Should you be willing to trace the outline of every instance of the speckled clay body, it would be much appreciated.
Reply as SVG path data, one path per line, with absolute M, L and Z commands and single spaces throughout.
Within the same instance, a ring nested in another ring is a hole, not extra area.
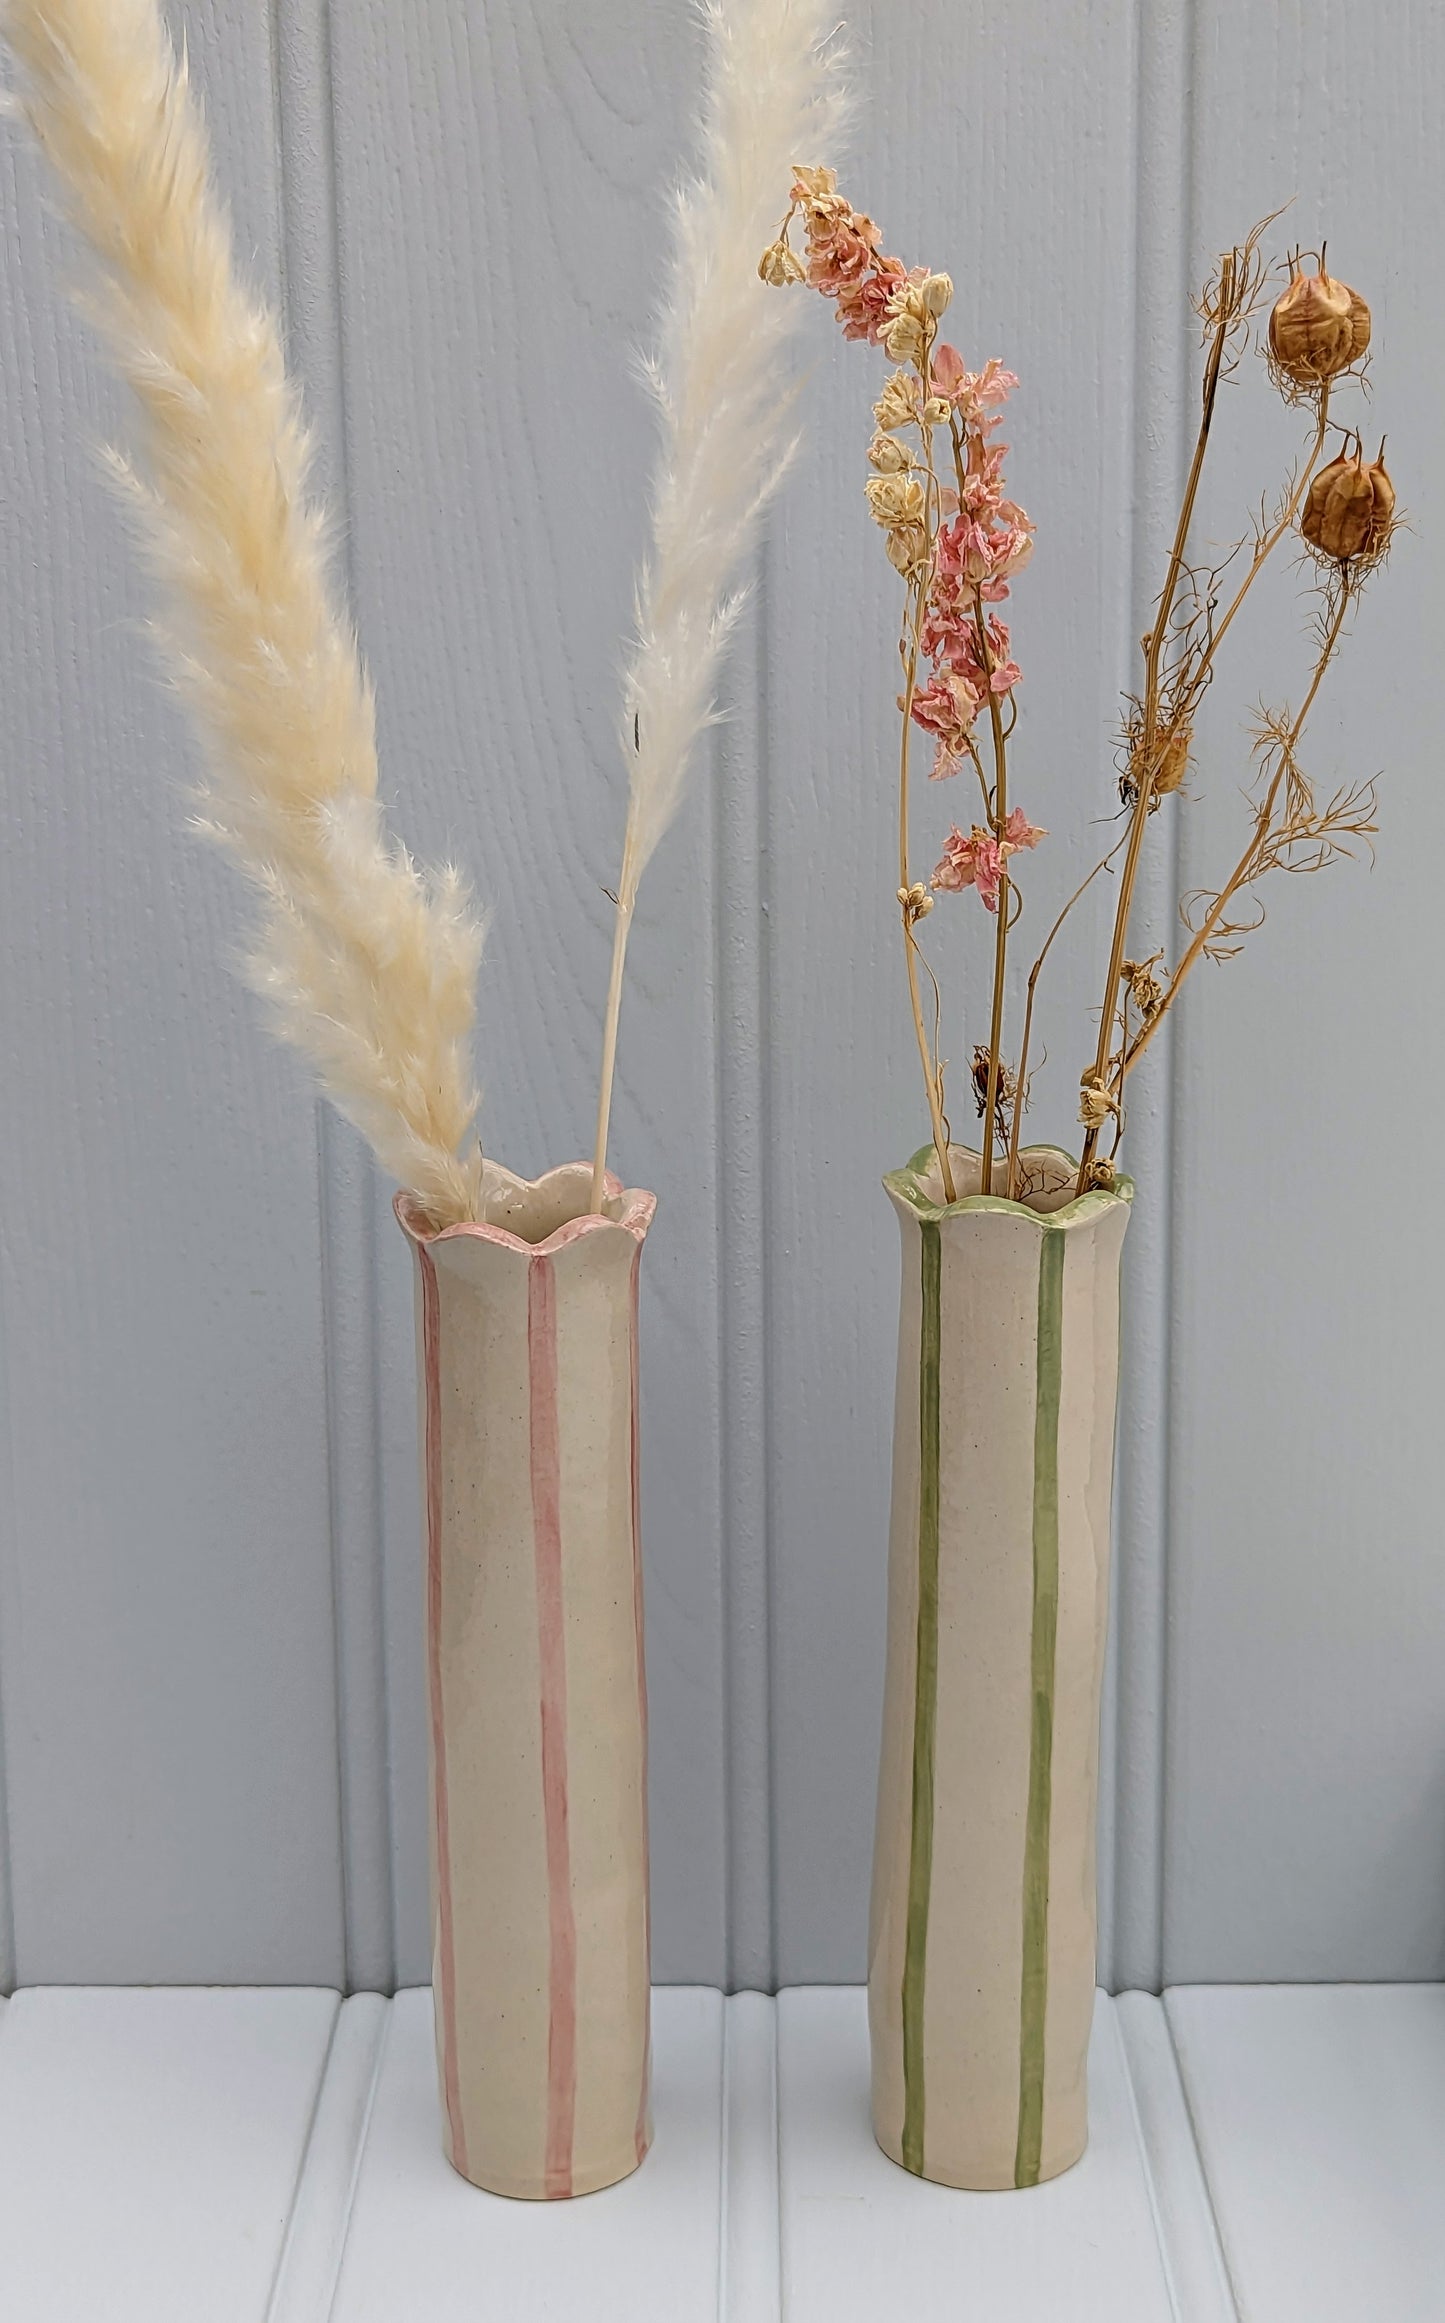
M 951 1149 L 958 1199 L 946 1206 L 932 1147 L 884 1182 L 902 1223 L 903 1271 L 889 1568 L 888 1654 L 871 1917 L 869 1980 L 874 2129 L 882 2150 L 918 2176 L 978 2190 L 1031 2185 L 1069 2168 L 1087 2143 L 1086 2060 L 1094 1994 L 1096 1805 L 1100 1696 L 1107 1618 L 1121 1250 L 1133 1186 L 1073 1198 L 1074 1162 L 1050 1148 L 1023 1153 L 1025 1202 L 978 1196 L 979 1156 Z
M 446 2152 L 461 2175 L 497 2193 L 547 2200 L 599 2189 L 636 2169 L 650 2142 L 645 1696 L 637 1507 L 637 1279 L 655 1198 L 608 1181 L 607 1217 L 586 1214 L 591 1171 L 571 1164 L 531 1185 L 488 1163 L 485 1223 L 426 1234 L 401 1197 L 397 1213 L 415 1252 L 426 1553 L 436 2033 Z

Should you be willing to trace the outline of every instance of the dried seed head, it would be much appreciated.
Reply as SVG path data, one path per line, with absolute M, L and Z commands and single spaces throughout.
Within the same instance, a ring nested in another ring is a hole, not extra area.
M 883 338 L 887 352 L 894 360 L 902 362 L 921 362 L 925 342 L 925 319 L 905 310 L 891 315 L 885 326 Z
M 891 527 L 887 532 L 885 546 L 889 561 L 901 576 L 908 580 L 929 566 L 931 553 L 927 529 L 921 523 Z
M 904 915 L 906 924 L 911 926 L 934 909 L 934 900 L 922 882 L 915 882 L 909 887 L 900 886 L 897 891 L 897 899 Z
M 1388 544 L 1395 504 L 1394 487 L 1383 464 L 1383 448 L 1377 462 L 1367 465 L 1357 438 L 1356 448 L 1331 462 L 1313 478 L 1300 523 L 1302 535 L 1311 548 L 1329 561 L 1343 563 L 1362 557 L 1377 558 Z
M 1191 736 L 1186 728 L 1165 734 L 1158 743 L 1152 794 L 1156 797 L 1169 795 L 1181 788 L 1189 763 Z
M 1131 1000 L 1147 1025 L 1158 1014 L 1164 1000 L 1164 990 L 1154 971 L 1163 954 L 1157 952 L 1144 961 L 1124 960 L 1121 965 L 1121 980 L 1127 985 Z
M 1396 497 L 1393 483 L 1384 466 L 1384 438 L 1380 451 L 1370 470 L 1376 530 L 1379 545 L 1383 546 L 1393 526 Z
M 994 1140 L 1000 1146 L 1007 1147 L 1014 1112 L 1018 1101 L 1018 1087 L 1015 1072 L 1000 1057 L 994 1096 L 993 1121 Z M 988 1112 L 988 1090 L 991 1071 L 991 1055 L 988 1046 L 980 1044 L 974 1047 L 970 1072 L 977 1113 L 981 1120 Z M 1027 1092 L 1023 1101 L 1027 1106 Z
M 1271 312 L 1268 348 L 1279 373 L 1296 386 L 1311 387 L 1346 370 L 1359 361 L 1368 348 L 1371 328 L 1370 310 L 1364 300 L 1347 285 L 1329 276 L 1322 268 L 1311 276 L 1297 270 Z
M 1080 1092 L 1080 1121 L 1088 1130 L 1096 1131 L 1102 1128 L 1110 1118 L 1118 1114 L 1119 1107 L 1106 1082 L 1091 1068 L 1081 1077 Z
M 870 444 L 867 455 L 870 465 L 881 474 L 893 474 L 909 470 L 914 464 L 912 453 L 892 435 L 879 430 Z
M 1155 811 L 1160 798 L 1181 790 L 1190 764 L 1192 735 L 1188 728 L 1182 727 L 1157 735 L 1153 749 L 1153 778 L 1150 790 L 1150 812 Z M 1139 793 L 1146 768 L 1146 757 L 1142 745 L 1137 742 L 1120 782 L 1120 796 L 1126 805 L 1132 805 Z
M 890 376 L 873 408 L 876 421 L 882 431 L 891 432 L 916 420 L 919 414 L 918 380 L 907 372 L 900 370 Z
M 761 281 L 772 287 L 782 287 L 805 279 L 805 269 L 785 238 L 779 238 L 764 252 L 757 269 Z
M 895 361 L 920 363 L 925 349 L 931 339 L 938 318 L 946 309 L 952 297 L 952 281 L 946 274 L 932 274 L 902 283 L 890 296 L 883 336 L 884 346 Z
M 868 480 L 864 488 L 874 520 L 886 528 L 922 526 L 926 505 L 924 485 L 916 476 L 904 472 L 878 475 Z

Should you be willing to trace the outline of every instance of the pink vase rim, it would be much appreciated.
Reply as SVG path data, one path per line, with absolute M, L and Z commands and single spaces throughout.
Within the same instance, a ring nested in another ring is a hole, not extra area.
M 639 1244 L 644 1240 L 656 1212 L 657 1195 L 643 1188 L 626 1188 L 610 1170 L 603 1179 L 609 1214 L 586 1212 L 561 1224 L 541 1241 L 532 1241 L 495 1223 L 468 1221 L 431 1231 L 417 1221 L 415 1197 L 403 1189 L 394 1196 L 393 1208 L 399 1224 L 415 1247 L 434 1250 L 444 1243 L 474 1239 L 533 1258 L 551 1256 L 596 1232 L 623 1232 Z M 582 1170 L 590 1177 L 590 1164 L 574 1162 L 551 1169 L 535 1180 L 524 1179 L 496 1165 L 488 1164 L 489 1191 L 512 1187 L 519 1193 L 543 1193 L 558 1178 L 572 1178 Z

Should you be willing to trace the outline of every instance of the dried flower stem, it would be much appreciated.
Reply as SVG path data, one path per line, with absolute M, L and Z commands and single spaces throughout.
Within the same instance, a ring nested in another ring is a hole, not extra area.
M 1119 984 L 1140 857 L 1153 792 L 1158 721 L 1160 660 L 1184 566 L 1186 549 L 1204 465 L 1228 336 L 1234 317 L 1235 253 L 1223 261 L 1218 306 L 1204 381 L 1200 424 L 1173 540 L 1164 586 L 1147 642 L 1142 755 L 1110 950 L 1094 1071 L 1095 1082 L 1105 1082 L 1114 1040 Z M 1098 1140 L 1099 1126 L 1091 1123 L 1086 1131 L 1077 1183 L 1080 1194 L 1088 1186 Z
M 1323 378 L 1312 392 L 1316 413 L 1316 428 L 1302 465 L 1270 521 L 1258 531 L 1249 566 L 1223 616 L 1177 669 L 1164 707 L 1160 663 L 1186 569 L 1185 556 L 1220 381 L 1232 332 L 1250 313 L 1261 276 L 1254 254 L 1268 220 L 1256 227 L 1245 244 L 1222 259 L 1217 290 L 1204 309 L 1213 323 L 1200 426 L 1164 587 L 1147 644 L 1140 733 L 1132 761 L 1137 771 L 1130 830 L 1092 1078 L 1098 1089 L 1107 1086 L 1119 1012 L 1120 980 L 1144 831 L 1157 795 L 1161 755 L 1158 742 L 1162 717 L 1167 737 L 1181 737 L 1185 750 L 1190 727 L 1224 640 L 1270 555 L 1291 530 L 1324 446 L 1329 422 L 1330 381 Z M 1101 1123 L 1088 1123 L 1078 1182 L 1081 1192 L 1089 1181 Z M 1130 1044 L 1125 1037 L 1120 1046 L 1120 1091 Z M 1150 1038 L 1163 1008 L 1142 1030 Z
M 589 1205 L 591 1212 L 600 1213 L 603 1207 L 611 1109 L 615 1080 L 617 1046 L 628 937 L 632 918 L 631 904 L 619 900 L 615 913 L 612 953 L 604 1022 L 604 1035 Z
M 1291 529 L 1322 452 L 1329 425 L 1330 382 L 1326 381 L 1320 389 L 1316 432 L 1298 477 L 1282 502 L 1271 525 L 1258 536 L 1249 568 L 1221 620 L 1216 624 L 1190 675 L 1176 715 L 1187 725 L 1207 685 L 1217 653 L 1267 558 Z
M 909 995 L 917 1043 L 924 1076 L 934 1143 L 938 1159 L 945 1201 L 950 1203 L 956 1198 L 943 1105 L 940 1067 L 925 1030 L 918 976 L 919 948 L 913 931 L 915 912 L 910 871 L 909 836 L 909 780 L 913 698 L 916 691 L 924 586 L 920 579 L 910 585 L 904 692 L 901 725 L 899 780 L 899 894 Z
M 1015 1199 L 1022 1105 L 1027 1086 L 1027 1077 L 1036 990 L 1050 951 L 1068 916 L 1096 877 L 1109 866 L 1126 842 L 1127 834 L 1108 853 L 1095 864 L 1060 911 L 1030 972 L 1027 985 L 1025 1013 L 1017 1079 L 1017 1095 L 1011 1127 L 1008 1157 L 1007 1198 Z
M 1274 821 L 1281 788 L 1299 778 L 1293 755 L 1328 668 L 1338 648 L 1347 611 L 1355 593 L 1347 569 L 1342 569 L 1337 596 L 1307 693 L 1287 732 L 1277 738 L 1277 763 L 1266 793 L 1257 809 L 1250 839 L 1228 879 L 1216 894 L 1168 982 L 1158 1008 L 1130 1045 L 1126 1039 L 1120 1054 L 1116 1091 L 1121 1097 L 1125 1080 L 1144 1052 L 1190 972 L 1224 931 L 1225 914 L 1233 900 L 1269 868 L 1290 868 L 1287 851 L 1294 844 L 1328 838 L 1339 827 L 1364 836 L 1372 826 L 1360 816 L 1346 823 L 1341 816 L 1370 801 L 1370 790 L 1347 795 L 1316 816 L 1311 808 L 1276 832 Z
M 997 1102 L 1000 1071 L 1005 969 L 1013 890 L 1006 868 L 1000 876 L 995 939 L 994 975 L 990 1027 L 986 1118 L 992 1123 Z M 974 588 L 974 607 L 981 659 L 990 679 L 989 694 L 995 773 L 992 804 L 993 829 L 997 838 L 1003 840 L 1008 819 L 1006 742 L 998 696 L 992 686 L 994 663 L 983 611 L 981 590 Z M 993 1140 L 991 1135 L 984 1139 L 979 1190 L 986 1195 L 992 1191 Z
M 919 430 L 927 478 L 925 522 L 929 549 L 926 572 L 911 583 L 909 619 L 910 625 L 900 752 L 900 890 L 908 899 L 902 907 L 910 1001 L 925 1078 L 933 1136 L 945 1201 L 951 1203 L 956 1197 L 944 1108 L 943 1076 L 935 1042 L 930 1046 L 924 1032 L 917 973 L 919 949 L 915 935 L 909 864 L 909 755 L 921 635 L 927 584 L 926 573 L 931 572 L 939 515 L 939 488 L 934 464 L 931 426 L 926 413 L 931 355 L 937 329 L 926 327 L 916 369 L 919 379 Z

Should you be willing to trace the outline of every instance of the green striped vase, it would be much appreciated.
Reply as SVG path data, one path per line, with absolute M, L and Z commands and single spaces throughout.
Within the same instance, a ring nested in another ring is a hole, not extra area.
M 1052 1147 L 1021 1154 L 1021 1201 L 978 1195 L 979 1155 L 950 1149 L 958 1198 L 946 1206 L 932 1146 L 883 1181 L 901 1221 L 903 1266 L 889 1570 L 888 1650 L 870 1937 L 873 2124 L 882 2150 L 914 2174 L 949 2185 L 987 2190 L 1034 2185 L 1071 2167 L 1087 2144 L 1086 2062 L 1095 1974 L 1095 1830 L 1100 1699 L 1107 1617 L 1121 1249 L 1133 1191 L 1130 1181 L 1074 1198 L 1075 1162 Z

